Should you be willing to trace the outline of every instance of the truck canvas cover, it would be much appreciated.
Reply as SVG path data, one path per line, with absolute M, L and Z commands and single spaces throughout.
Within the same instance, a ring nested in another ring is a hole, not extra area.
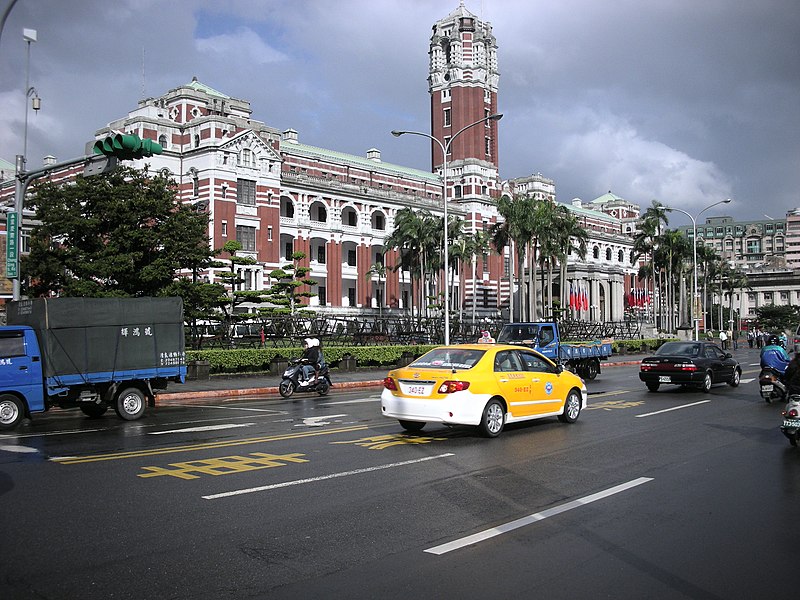
M 60 298 L 24 300 L 9 303 L 7 317 L 8 325 L 26 325 L 35 329 L 43 354 L 42 358 L 44 374 L 50 379 L 68 375 L 111 374 L 125 372 L 130 376 L 131 372 L 140 373 L 143 378 L 176 376 L 185 364 L 185 345 L 183 325 L 183 305 L 181 297 L 147 298 Z

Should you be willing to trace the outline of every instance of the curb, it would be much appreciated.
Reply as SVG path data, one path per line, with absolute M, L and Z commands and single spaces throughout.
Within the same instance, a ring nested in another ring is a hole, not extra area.
M 160 393 L 156 395 L 155 406 L 167 406 L 177 404 L 187 404 L 194 400 L 199 401 L 217 398 L 229 398 L 233 400 L 249 397 L 280 394 L 276 385 L 266 387 L 198 391 L 188 392 Z M 356 381 L 333 383 L 330 389 L 348 389 L 374 387 L 379 387 L 383 385 L 383 380 L 375 380 Z M 607 363 L 601 363 L 601 368 L 621 366 L 631 366 L 640 364 L 640 360 L 632 360 L 630 361 L 619 361 Z

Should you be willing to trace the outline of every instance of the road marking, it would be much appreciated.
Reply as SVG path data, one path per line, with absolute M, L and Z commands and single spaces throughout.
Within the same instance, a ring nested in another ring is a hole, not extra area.
M 337 418 L 346 417 L 346 414 L 336 414 L 338 415 L 333 415 L 310 417 L 304 418 L 302 424 L 296 424 L 295 427 L 307 426 L 310 427 L 321 427 L 325 425 L 329 425 L 331 421 L 327 421 L 324 419 L 333 419 Z
M 40 451 L 36 448 L 19 445 L 0 445 L 0 451 L 5 451 L 17 453 L 37 453 Z
M 226 492 L 204 496 L 202 496 L 203 499 L 212 500 L 245 494 L 272 490 L 290 486 L 301 485 L 337 478 L 361 474 L 424 462 L 437 459 L 454 456 L 453 452 L 444 454 L 417 459 L 393 463 L 325 475 L 317 477 L 296 480 L 275 484 Z
M 756 378 L 743 378 L 745 379 L 741 379 L 740 382 L 742 384 L 750 383 L 756 380 Z
M 157 448 L 125 452 L 80 456 L 52 457 L 49 460 L 63 464 L 78 464 L 105 461 L 118 460 L 143 457 L 221 448 L 280 441 L 364 430 L 373 428 L 395 426 L 392 422 L 384 425 L 377 424 L 342 427 L 334 429 L 301 432 L 235 440 L 225 440 L 181 446 Z
M 629 393 L 632 390 L 614 390 L 616 391 L 601 392 L 593 393 L 589 393 L 589 396 L 593 399 L 603 397 L 618 395 Z
M 652 478 L 641 477 L 597 493 L 554 507 L 550 509 L 521 518 L 448 543 L 424 550 L 424 552 L 439 555 L 454 551 L 492 538 L 526 526 L 545 519 L 614 495 L 653 480 Z
M 226 410 L 234 410 L 256 412 L 263 412 L 277 414 L 285 414 L 285 411 L 280 411 L 272 409 L 266 409 L 254 408 L 231 406 L 203 405 L 203 408 L 208 408 Z M 192 407 L 197 406 L 193 404 L 183 404 L 179 406 Z M 173 406 L 178 406 L 177 404 L 173 404 Z
M 328 406 L 347 404 L 371 403 L 380 401 L 380 396 L 375 396 L 377 397 L 362 399 L 358 399 L 342 401 L 330 402 L 323 403 Z
M 681 409 L 695 406 L 711 402 L 711 400 L 705 400 L 689 404 L 683 405 L 649 413 L 640 414 L 634 416 L 637 418 L 646 417 L 659 414 Z
M 77 434 L 110 430 L 112 428 L 104 428 L 100 429 L 92 429 L 70 430 L 57 431 L 44 433 L 36 433 L 12 435 L 4 435 L 0 436 L 0 440 L 7 439 L 16 439 L 36 437 L 48 437 L 53 436 Z
M 187 428 L 164 431 L 153 432 L 149 432 L 148 435 L 157 435 L 192 432 L 212 431 L 236 428 L 247 427 L 255 425 L 255 423 L 246 423 L 236 424 L 231 423 L 227 424 L 213 425 Z

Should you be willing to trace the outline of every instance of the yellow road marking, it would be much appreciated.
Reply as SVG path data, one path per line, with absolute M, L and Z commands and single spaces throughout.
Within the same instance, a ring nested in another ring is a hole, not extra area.
M 253 438 L 203 443 L 181 446 L 157 448 L 124 452 L 72 457 L 63 457 L 51 458 L 51 461 L 63 464 L 76 464 L 136 458 L 151 456 L 230 447 L 279 441 L 364 430 L 379 427 L 395 426 L 394 422 L 383 425 L 378 424 L 353 426 L 324 430 L 319 430 Z
M 374 436 L 355 440 L 330 442 L 333 444 L 353 444 L 373 450 L 381 450 L 392 446 L 405 445 L 426 444 L 435 441 L 445 441 L 449 438 L 441 437 L 417 436 L 411 436 L 400 434 L 386 434 L 388 435 Z
M 605 397 L 624 394 L 628 393 L 632 390 L 614 390 L 616 391 L 603 392 L 595 394 L 590 394 L 590 400 L 596 398 Z
M 139 478 L 147 478 L 163 476 L 170 476 L 182 479 L 196 479 L 203 475 L 211 475 L 215 476 L 240 473 L 254 470 L 284 466 L 286 462 L 299 463 L 305 463 L 310 461 L 302 458 L 304 454 L 296 453 L 281 455 L 262 453 L 253 453 L 248 456 L 231 456 L 202 460 L 173 463 L 168 465 L 171 469 L 162 467 L 150 466 L 142 468 L 148 473 L 138 474 Z

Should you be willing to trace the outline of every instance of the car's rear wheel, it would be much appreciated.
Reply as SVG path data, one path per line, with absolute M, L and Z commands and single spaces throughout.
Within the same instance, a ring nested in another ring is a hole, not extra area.
M 738 368 L 736 369 L 735 369 L 734 373 L 731 379 L 728 383 L 729 386 L 733 387 L 737 387 L 740 383 L 741 376 L 741 372 Z
M 571 390 L 565 401 L 564 410 L 563 414 L 558 416 L 558 418 L 561 422 L 568 423 L 573 423 L 577 421 L 581 411 L 581 395 L 575 390 Z
M 591 359 L 587 361 L 585 368 L 585 379 L 590 380 L 594 380 L 599 372 L 599 362 L 595 359 Z
M 700 390 L 704 393 L 710 392 L 712 385 L 712 376 L 710 372 L 706 372 L 703 381 L 700 386 Z
M 496 437 L 501 433 L 504 426 L 505 416 L 505 411 L 501 402 L 495 398 L 489 401 L 484 409 L 480 425 L 481 432 L 487 437 Z
M 657 392 L 660 386 L 660 384 L 656 382 L 648 382 L 647 381 L 646 386 L 650 392 Z
M 403 420 L 399 420 L 400 426 L 405 430 L 409 432 L 417 432 L 421 431 L 424 427 L 426 423 L 424 422 L 413 421 Z

